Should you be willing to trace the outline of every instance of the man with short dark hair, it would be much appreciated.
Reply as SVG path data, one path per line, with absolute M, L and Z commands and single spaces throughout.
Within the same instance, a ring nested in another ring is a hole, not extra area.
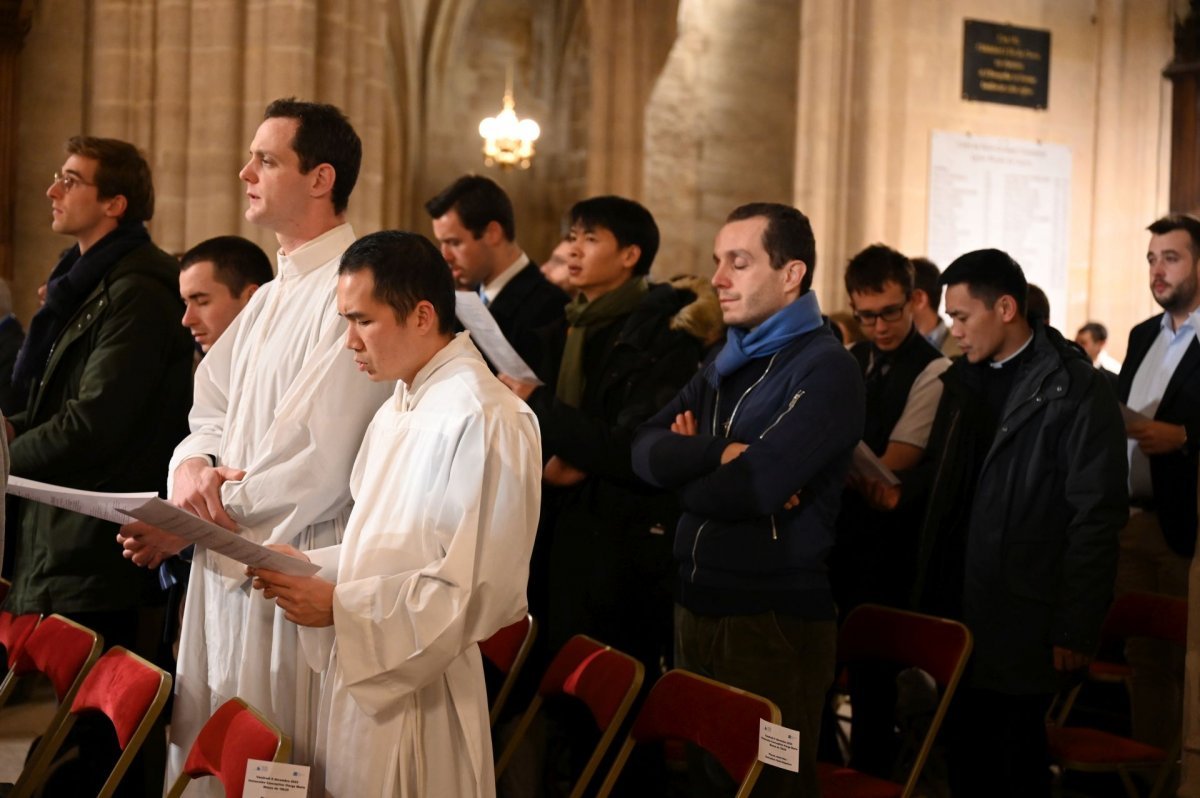
M 178 263 L 153 244 L 144 224 L 154 215 L 154 191 L 149 166 L 132 143 L 78 135 L 67 142 L 67 159 L 46 192 L 52 207 L 52 230 L 75 239 L 49 277 L 45 305 L 35 314 L 14 368 L 14 385 L 28 389 L 28 409 L 9 418 L 13 475 L 81 489 L 108 491 L 159 491 L 173 445 L 186 433 L 186 417 L 191 398 L 191 346 L 178 321 L 181 308 L 177 293 Z M 104 635 L 107 644 L 135 648 L 138 611 L 154 589 L 153 577 L 124 561 L 111 545 L 115 524 L 35 502 L 20 503 L 13 584 L 5 605 L 11 612 L 64 613 Z
M 1095 367 L 1105 372 L 1116 387 L 1117 376 L 1121 370 L 1121 363 L 1111 356 L 1106 350 L 1108 331 L 1104 324 L 1094 321 L 1089 321 L 1079 328 L 1074 341 L 1085 351 Z
M 1117 395 L 1128 407 L 1150 419 L 1128 424 L 1129 482 L 1132 508 L 1121 538 L 1121 555 L 1117 579 L 1117 591 L 1143 591 L 1188 597 L 1188 569 L 1194 555 L 1197 530 L 1197 477 L 1200 466 L 1200 347 L 1197 337 L 1200 323 L 1200 220 L 1188 215 L 1169 215 L 1151 223 L 1147 258 L 1150 291 L 1164 312 L 1148 319 L 1130 330 L 1125 362 L 1119 376 Z M 1127 642 L 1126 657 L 1134 668 L 1131 691 L 1134 737 L 1155 746 L 1169 746 L 1182 728 L 1184 653 L 1178 645 L 1142 639 Z
M 269 257 L 254 243 L 238 236 L 219 236 L 200 243 L 185 253 L 181 260 L 180 293 L 186 307 L 182 323 L 191 333 L 196 345 L 206 353 L 245 307 L 259 287 L 273 279 Z
M 845 283 L 854 314 L 868 340 L 854 345 L 850 351 L 858 363 L 866 385 L 866 420 L 862 441 L 881 461 L 901 478 L 922 459 L 942 391 L 940 376 L 951 363 L 917 329 L 914 316 L 914 270 L 908 258 L 898 251 L 877 243 L 852 257 L 845 271 Z M 837 540 L 830 561 L 830 579 L 842 618 L 862 602 L 907 608 L 916 566 L 917 535 L 923 507 L 910 496 L 904 507 L 884 511 L 871 505 L 861 480 L 852 478 L 838 518 Z M 885 778 L 892 772 L 900 741 L 893 731 L 896 703 L 894 670 L 877 679 L 865 674 L 851 680 L 854 721 L 852 727 L 852 766 Z
M 1044 715 L 1067 673 L 1083 668 L 1096 650 L 1115 575 L 1118 531 L 1127 514 L 1126 472 L 1121 417 L 1109 386 L 1077 349 L 1048 325 L 1030 323 L 1026 315 L 1027 284 L 1020 266 L 1006 253 L 992 249 L 963 254 L 942 273 L 947 312 L 964 355 L 941 376 L 945 386 L 923 465 L 903 486 L 906 492 L 922 472 L 933 485 L 922 530 L 916 594 L 920 610 L 963 620 L 974 634 L 974 653 L 947 722 L 952 794 L 975 796 L 1047 796 L 1051 793 Z
M 331 545 L 339 539 L 350 509 L 349 478 L 355 454 L 371 416 L 390 392 L 390 385 L 362 385 L 340 348 L 346 324 L 335 312 L 338 261 L 356 237 L 343 215 L 358 172 L 362 146 L 348 119 L 334 106 L 285 99 L 270 103 L 250 145 L 250 158 L 240 172 L 249 201 L 246 218 L 273 231 L 279 242 L 277 279 L 264 285 L 198 367 L 190 433 L 176 448 L 171 464 L 171 500 L 178 506 L 257 542 L 288 544 L 303 550 Z M 179 655 L 167 784 L 176 776 L 200 727 L 219 705 L 237 695 L 256 707 L 292 737 L 297 762 L 312 757 L 320 684 L 308 667 L 295 630 L 266 602 L 251 599 L 243 565 L 197 546 L 189 584 Z M 121 534 L 128 558 L 152 567 L 183 548 L 184 541 L 145 524 L 128 524 Z M 220 784 L 192 788 L 219 795 Z
M 570 278 L 578 293 L 567 309 L 568 331 L 558 339 L 560 356 L 551 355 L 547 370 L 557 372 L 557 379 L 540 388 L 500 375 L 537 413 L 547 460 L 544 471 L 545 484 L 562 489 L 549 546 L 549 646 L 554 651 L 578 632 L 591 635 L 638 657 L 652 674 L 670 647 L 670 533 L 679 514 L 673 494 L 647 486 L 631 471 L 630 447 L 636 426 L 655 412 L 694 374 L 704 351 L 699 335 L 672 328 L 672 320 L 697 296 L 665 284 L 651 285 L 646 278 L 659 247 L 659 230 L 650 212 L 637 202 L 612 195 L 581 200 L 572 207 L 569 238 L 579 256 Z
M 339 266 L 338 307 L 349 323 L 345 342 L 359 368 L 372 382 L 396 382 L 395 394 L 377 412 L 356 460 L 351 483 L 354 505 L 341 542 L 306 554 L 285 547 L 287 553 L 321 564 L 320 575 L 297 578 L 259 568 L 254 586 L 275 600 L 314 651 L 325 678 L 314 782 L 329 796 L 490 796 L 495 790 L 488 710 L 478 643 L 523 615 L 530 552 L 538 517 L 541 461 L 537 420 L 491 373 L 466 333 L 454 334 L 454 285 L 436 248 L 417 234 L 388 231 L 366 236 L 348 249 Z M 321 647 L 315 630 L 331 628 L 335 645 Z
M 826 691 L 832 682 L 836 640 L 835 607 L 825 566 L 853 448 L 862 436 L 865 394 L 858 367 L 824 320 L 811 286 L 815 267 L 815 244 L 809 220 L 795 208 L 771 203 L 756 203 L 735 208 L 715 238 L 713 282 L 728 330 L 725 346 L 679 393 L 639 429 L 633 445 L 634 471 L 649 483 L 677 493 L 682 509 L 673 548 L 676 562 L 675 653 L 678 666 L 767 697 L 781 707 L 783 725 L 799 731 L 799 774 L 769 767 L 761 775 L 758 788 L 768 795 L 817 796 L 816 746 Z M 731 782 L 716 762 L 691 760 L 692 794 L 707 794 Z
M 532 369 L 539 369 L 545 356 L 543 328 L 561 322 L 568 297 L 557 287 L 549 282 L 516 242 L 514 214 L 510 199 L 501 187 L 487 177 L 465 174 L 425 204 L 435 235 L 444 257 L 461 289 L 477 291 L 502 332 L 513 348 Z
M 46 193 L 51 202 L 53 231 L 75 239 L 49 276 L 44 304 L 35 314 L 13 370 L 14 385 L 26 392 L 25 410 L 9 418 L 12 475 L 84 490 L 122 492 L 163 491 L 163 476 L 174 446 L 186 433 L 191 391 L 192 346 L 179 324 L 178 263 L 153 243 L 145 225 L 155 210 L 150 166 L 134 145 L 114 139 L 75 136 L 66 143 L 67 158 Z M 32 501 L 19 502 L 15 520 L 15 560 L 5 609 L 14 613 L 60 613 L 100 633 L 107 647 L 122 646 L 156 659 L 156 633 L 161 624 L 161 597 L 153 575 L 126 563 L 111 543 L 117 524 Z M 65 768 L 52 792 L 78 794 L 97 791 L 104 777 L 88 765 L 105 759 L 110 732 L 84 719 L 74 729 L 80 744 L 79 767 Z M 125 779 L 127 794 L 142 795 L 152 788 L 143 781 L 155 768 L 138 763 Z M 152 736 L 147 762 L 161 756 L 162 730 L 157 727 Z

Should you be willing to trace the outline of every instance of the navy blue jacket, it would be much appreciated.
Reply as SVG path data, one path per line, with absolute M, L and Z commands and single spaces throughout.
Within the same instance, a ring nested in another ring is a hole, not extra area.
M 742 614 L 777 611 L 813 619 L 830 619 L 835 614 L 825 563 L 834 540 L 834 528 L 851 454 L 864 429 L 864 386 L 857 364 L 826 326 L 801 336 L 773 356 L 756 359 L 721 381 L 711 362 L 662 410 L 639 428 L 633 444 L 633 471 L 652 485 L 677 490 L 683 511 L 673 547 L 679 570 L 677 601 L 692 612 L 709 615 Z M 697 436 L 678 435 L 669 430 L 676 415 L 690 409 L 698 420 Z M 719 460 L 728 443 L 737 441 L 750 445 L 742 455 L 722 466 Z M 792 495 L 799 495 L 799 505 L 790 510 L 782 509 Z

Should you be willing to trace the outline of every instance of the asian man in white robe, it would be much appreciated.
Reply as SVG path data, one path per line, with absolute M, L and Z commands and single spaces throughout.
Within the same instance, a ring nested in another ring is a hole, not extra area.
M 258 568 L 254 584 L 302 629 L 301 642 L 309 661 L 327 657 L 313 780 L 329 798 L 408 796 L 492 796 L 495 790 L 488 712 L 479 642 L 525 613 L 529 560 L 539 513 L 541 473 L 540 436 L 535 414 L 494 377 L 466 332 L 454 335 L 454 285 L 438 251 L 420 235 L 389 230 L 367 236 L 347 249 L 339 268 L 338 309 L 350 324 L 345 341 L 359 370 L 375 382 L 397 381 L 394 394 L 376 413 L 357 458 L 350 481 L 354 504 L 341 544 L 303 553 L 287 547 L 275 547 L 323 567 L 314 577 L 294 577 Z M 332 649 L 327 637 L 313 633 L 333 628 Z
M 340 350 L 346 323 L 336 312 L 335 291 L 339 258 L 356 237 L 344 215 L 360 167 L 361 143 L 349 121 L 333 106 L 286 99 L 272 102 L 251 143 L 249 160 L 240 173 L 248 199 L 247 219 L 275 232 L 280 245 L 276 279 L 263 286 L 206 355 L 196 374 L 189 435 L 176 447 L 170 466 L 170 498 L 175 504 L 258 542 L 285 543 L 304 550 L 338 542 L 350 511 L 349 478 L 354 458 L 373 413 L 390 393 L 391 385 L 363 383 Z M 267 715 L 293 738 L 295 762 L 309 762 L 314 751 L 320 683 L 301 655 L 295 626 L 251 593 L 242 564 L 197 548 L 185 604 L 171 725 L 167 785 L 174 780 L 199 729 L 219 705 L 237 695 Z M 141 523 L 122 528 L 126 556 L 152 568 L 185 543 Z M 200 780 L 190 785 L 186 796 L 224 795 L 216 780 Z

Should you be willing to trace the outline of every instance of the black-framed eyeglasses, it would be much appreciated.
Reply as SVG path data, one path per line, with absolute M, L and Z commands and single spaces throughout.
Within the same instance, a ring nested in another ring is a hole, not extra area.
M 879 318 L 888 323 L 898 321 L 902 316 L 907 300 L 905 302 L 884 307 L 879 312 L 863 311 L 855 311 L 853 314 L 854 318 L 862 325 L 867 326 L 873 326 Z
M 72 189 L 78 185 L 89 186 L 94 186 L 97 184 L 86 181 L 75 175 L 69 174 L 65 174 L 55 171 L 53 178 L 53 185 L 61 184 L 64 191 L 69 193 Z

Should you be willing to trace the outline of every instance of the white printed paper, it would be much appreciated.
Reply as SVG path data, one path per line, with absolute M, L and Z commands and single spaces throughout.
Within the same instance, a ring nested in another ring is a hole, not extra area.
M 766 764 L 794 772 L 798 772 L 799 762 L 799 732 L 760 718 L 760 730 L 758 760 Z
M 1124 424 L 1127 430 L 1132 426 L 1139 425 L 1153 420 L 1146 415 L 1130 408 L 1125 403 L 1120 403 L 1119 405 Z
M 320 568 L 312 563 L 276 552 L 217 525 L 203 520 L 162 500 L 154 493 L 106 493 L 73 489 L 16 477 L 9 477 L 7 493 L 120 524 L 129 523 L 131 519 L 140 520 L 242 563 L 298 576 L 314 575 Z
M 860 441 L 854 450 L 851 468 L 852 473 L 865 479 L 882 482 L 890 486 L 900 485 L 900 480 L 874 453 L 864 442 Z
M 310 766 L 250 759 L 247 764 L 243 793 L 243 798 L 306 798 L 310 774 Z
M 500 373 L 506 374 L 521 381 L 539 385 L 543 384 L 529 366 L 525 363 L 502 333 L 494 318 L 483 304 L 478 294 L 473 291 L 456 291 L 456 316 L 470 334 L 472 340 Z
M 129 518 L 122 510 L 139 506 L 156 497 L 157 493 L 108 493 L 80 490 L 48 484 L 10 475 L 6 493 L 119 524 L 128 524 Z

